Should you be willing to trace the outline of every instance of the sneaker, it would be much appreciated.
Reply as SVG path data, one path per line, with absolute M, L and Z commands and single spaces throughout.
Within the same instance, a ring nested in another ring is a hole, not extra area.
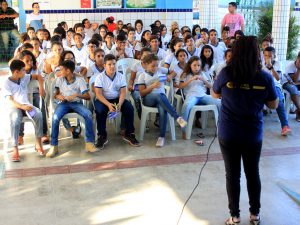
M 23 136 L 19 136 L 18 139 L 18 145 L 23 145 L 24 143 Z
M 78 139 L 80 136 L 81 131 L 81 127 L 79 126 L 72 126 L 73 130 L 72 135 L 73 139 Z
M 49 144 L 50 140 L 49 142 L 49 137 L 46 135 L 44 135 L 41 139 L 42 143 L 45 144 Z
M 165 143 L 165 138 L 163 137 L 159 137 L 156 143 L 156 147 L 163 147 Z
M 127 135 L 123 136 L 123 140 L 129 143 L 131 146 L 138 147 L 140 146 L 140 144 L 136 138 L 135 139 L 135 134 L 129 134 L 131 135 Z
M 58 146 L 51 146 L 50 150 L 47 152 L 46 156 L 52 158 L 58 154 Z
M 291 132 L 291 130 L 289 126 L 284 126 L 282 129 L 281 134 L 282 136 L 286 136 L 290 134 Z
M 92 153 L 100 150 L 98 148 L 97 149 L 94 143 L 90 142 L 86 142 L 85 147 L 86 151 Z
M 178 117 L 176 121 L 177 121 L 177 122 L 182 128 L 186 126 L 187 124 L 187 123 L 182 117 Z
M 108 143 L 108 139 L 101 136 L 99 136 L 95 145 L 95 146 L 101 150 L 102 150 L 107 143 Z

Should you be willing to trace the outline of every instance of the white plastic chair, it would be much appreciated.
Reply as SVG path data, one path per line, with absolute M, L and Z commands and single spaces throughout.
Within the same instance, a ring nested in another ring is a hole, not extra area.
M 155 107 L 149 107 L 144 105 L 141 97 L 142 114 L 141 116 L 140 127 L 140 133 L 139 138 L 141 142 L 142 140 L 143 142 L 146 125 L 147 120 L 149 113 L 158 113 L 158 109 Z M 171 138 L 172 140 L 176 140 L 175 125 L 174 119 L 172 116 L 168 115 L 169 125 L 170 126 Z M 165 86 L 167 98 L 169 96 L 170 92 L 170 87 L 166 86 Z

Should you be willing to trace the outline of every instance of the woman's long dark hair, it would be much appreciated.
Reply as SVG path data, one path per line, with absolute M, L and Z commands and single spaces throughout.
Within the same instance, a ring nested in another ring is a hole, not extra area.
M 36 70 L 37 68 L 37 62 L 36 58 L 31 51 L 27 50 L 23 50 L 18 56 L 18 59 L 23 60 L 26 55 L 27 55 L 31 56 L 33 63 L 33 67 L 30 69 Z
M 257 37 L 253 36 L 245 36 L 239 38 L 235 43 L 232 50 L 232 57 L 230 62 L 226 69 L 230 75 L 233 81 L 239 84 L 253 80 L 256 75 L 261 69 L 260 53 L 258 44 Z
M 210 69 L 213 64 L 214 57 L 214 53 L 213 49 L 210 45 L 206 45 L 204 46 L 203 47 L 200 54 L 201 64 L 201 69 L 203 70 L 206 64 L 208 64 Z M 211 56 L 207 59 L 204 55 L 204 50 L 206 49 L 210 49 L 211 51 Z

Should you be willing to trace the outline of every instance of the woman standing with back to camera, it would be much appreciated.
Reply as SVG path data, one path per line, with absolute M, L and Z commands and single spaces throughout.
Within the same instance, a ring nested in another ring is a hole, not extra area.
M 261 153 L 263 134 L 263 117 L 262 110 L 265 103 L 270 109 L 276 109 L 278 105 L 278 100 L 273 79 L 270 75 L 262 71 L 259 56 L 259 50 L 256 37 L 252 36 L 240 37 L 236 42 L 233 48 L 233 53 L 231 61 L 228 66 L 223 69 L 214 84 L 212 96 L 217 98 L 222 97 L 218 128 L 218 137 L 221 150 L 224 159 L 226 175 L 226 186 L 230 212 L 231 216 L 226 220 L 225 224 L 230 225 L 240 224 L 240 211 L 239 207 L 240 193 L 241 158 L 243 161 L 244 169 L 247 182 L 247 186 L 250 208 L 250 223 L 254 225 L 260 224 L 260 206 L 261 185 L 259 173 L 259 162 Z

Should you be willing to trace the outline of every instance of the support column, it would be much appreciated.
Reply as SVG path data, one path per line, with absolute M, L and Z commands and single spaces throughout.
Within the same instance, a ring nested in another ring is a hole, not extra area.
M 201 28 L 205 27 L 209 29 L 209 14 L 210 0 L 199 0 L 199 24 L 201 27 Z
M 277 54 L 277 59 L 280 60 L 286 60 L 287 51 L 288 35 L 289 24 L 290 10 L 290 1 L 274 0 L 273 11 L 272 32 L 272 36 L 274 39 L 274 43 L 273 45 L 276 50 Z

